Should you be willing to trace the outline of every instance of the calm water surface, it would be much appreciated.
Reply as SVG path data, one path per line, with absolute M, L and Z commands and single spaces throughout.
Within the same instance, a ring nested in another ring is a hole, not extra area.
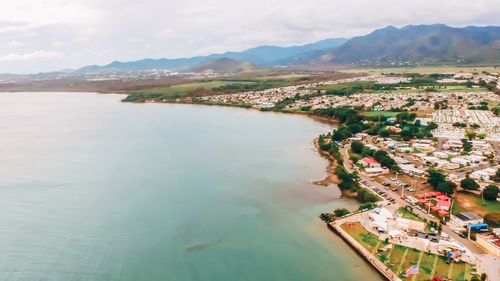
M 285 280 L 380 280 L 377 274 L 336 237 L 328 232 L 317 218 L 318 213 L 338 207 L 354 207 L 353 202 L 337 199 L 338 191 L 333 187 L 325 189 L 311 185 L 310 180 L 322 178 L 327 163 L 312 150 L 312 138 L 330 128 L 304 117 L 259 112 L 241 109 L 189 105 L 125 104 L 119 102 L 122 96 L 80 93 L 0 93 L 0 280 L 55 280 L 59 281 L 170 280 Z

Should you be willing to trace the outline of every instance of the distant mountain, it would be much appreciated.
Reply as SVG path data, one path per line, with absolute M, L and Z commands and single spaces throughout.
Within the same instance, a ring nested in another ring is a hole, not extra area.
M 325 50 L 304 58 L 288 62 L 298 64 L 357 65 L 421 65 L 444 64 L 500 64 L 500 27 L 489 26 L 485 27 L 474 27 L 456 28 L 440 24 L 435 25 L 410 25 L 400 28 L 389 26 L 375 31 L 365 36 L 355 37 L 338 47 Z
M 246 50 L 242 52 L 227 52 L 223 54 L 209 56 L 212 57 L 224 57 L 242 61 L 248 61 L 260 66 L 270 66 L 278 64 L 281 62 L 287 62 L 287 59 L 298 55 L 315 51 L 330 49 L 341 45 L 349 39 L 339 38 L 335 39 L 328 39 L 309 44 L 298 46 L 285 47 L 271 46 L 262 46 Z
M 228 58 L 220 58 L 218 59 L 209 59 L 192 68 L 188 69 L 188 71 L 193 72 L 204 72 L 225 73 L 238 73 L 253 72 L 259 68 L 255 65 L 248 62 L 240 61 Z
M 228 52 L 221 54 L 214 54 L 206 56 L 201 56 L 189 58 L 169 59 L 164 58 L 156 59 L 144 59 L 135 61 L 125 62 L 116 61 L 103 66 L 94 65 L 83 67 L 77 70 L 76 73 L 84 73 L 134 71 L 152 69 L 166 69 L 177 70 L 196 69 L 197 66 L 204 63 L 208 60 L 227 58 L 240 61 L 245 61 L 258 66 L 271 66 L 283 61 L 286 62 L 286 58 L 291 57 L 306 52 L 329 49 L 341 45 L 348 39 L 338 38 L 324 40 L 309 44 L 298 46 L 285 47 L 273 46 L 262 46 L 250 49 L 240 52 Z
M 310 67 L 315 66 L 400 66 L 448 64 L 453 65 L 495 65 L 500 64 L 500 27 L 493 26 L 456 28 L 441 24 L 432 25 L 410 25 L 400 28 L 389 26 L 374 31 L 370 34 L 349 39 L 328 39 L 305 45 L 287 47 L 271 46 L 261 46 L 240 52 L 229 52 L 189 58 L 169 59 L 148 59 L 126 62 L 116 61 L 103 66 L 92 65 L 81 68 L 76 73 L 131 71 L 154 69 L 167 69 L 175 71 L 204 71 L 211 70 L 217 72 L 240 70 L 281 65 Z M 242 66 L 242 62 L 246 62 L 246 66 Z

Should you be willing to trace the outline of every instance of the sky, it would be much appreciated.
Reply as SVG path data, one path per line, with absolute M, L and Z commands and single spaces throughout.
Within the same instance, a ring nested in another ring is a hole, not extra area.
M 147 58 L 174 58 L 242 50 L 260 45 L 276 45 L 285 46 L 308 43 L 328 38 L 349 37 L 364 35 L 375 29 L 391 25 L 400 27 L 409 24 L 423 24 L 442 23 L 458 27 L 473 25 L 500 25 L 500 6 L 498 0 L 418 0 L 414 1 L 398 0 L 258 0 L 247 1 L 230 0 L 0 0 L 0 73 L 32 73 L 58 70 L 95 64 L 102 65 L 116 60 L 125 61 Z

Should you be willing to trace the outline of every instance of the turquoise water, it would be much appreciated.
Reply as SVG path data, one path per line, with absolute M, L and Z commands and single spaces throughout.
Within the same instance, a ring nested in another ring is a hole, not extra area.
M 122 96 L 81 93 L 1 93 L 0 102 L 0 280 L 95 280 L 102 281 L 125 280 L 313 280 L 380 280 L 377 274 L 336 237 L 327 231 L 317 217 L 318 213 L 338 207 L 356 208 L 353 202 L 337 198 L 339 194 L 335 188 L 322 188 L 311 185 L 309 181 L 322 178 L 327 163 L 313 151 L 312 138 L 331 129 L 306 117 L 257 112 L 250 110 L 219 107 L 154 104 L 125 104 L 119 102 Z

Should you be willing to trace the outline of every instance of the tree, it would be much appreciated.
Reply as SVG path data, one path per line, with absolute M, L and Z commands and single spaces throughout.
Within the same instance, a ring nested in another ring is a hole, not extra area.
M 447 181 L 439 183 L 437 187 L 436 186 L 436 190 L 446 194 L 452 194 L 456 187 L 456 184 L 450 181 Z
M 498 186 L 494 185 L 487 185 L 483 191 L 483 195 L 484 199 L 488 200 L 492 200 L 492 201 L 496 200 L 498 196 L 499 190 Z
M 334 210 L 334 213 L 336 217 L 341 217 L 350 213 L 349 210 L 348 210 L 344 208 L 338 208 Z
M 467 131 L 466 133 L 466 137 L 470 140 L 474 139 L 477 135 L 476 132 L 472 131 Z
M 463 148 L 464 152 L 469 152 L 471 151 L 473 146 L 472 145 L 467 139 L 462 139 Z
M 487 213 L 484 217 L 484 221 L 489 224 L 495 226 L 496 226 L 500 225 L 500 213 L 496 212 L 491 212 L 493 213 Z
M 460 186 L 464 189 L 469 190 L 475 190 L 480 188 L 478 187 L 480 187 L 478 183 L 472 179 L 468 177 L 467 177 L 460 182 Z
M 498 168 L 495 174 L 492 178 L 492 180 L 496 182 L 500 182 L 500 168 Z
M 383 129 L 378 132 L 378 133 L 380 136 L 381 137 L 386 138 L 390 137 L 390 133 L 387 129 Z
M 412 131 L 409 127 L 405 127 L 401 132 L 400 134 L 403 139 L 403 140 L 407 141 L 413 138 L 414 136 L 413 132 Z
M 351 148 L 354 153 L 361 154 L 363 151 L 364 147 L 365 147 L 363 143 L 359 141 L 353 141 L 351 144 Z
M 378 201 L 378 199 L 373 193 L 366 189 L 360 189 L 357 193 L 356 199 L 357 198 L 360 202 L 364 203 L 369 202 L 374 202 Z
M 359 206 L 359 210 L 368 209 L 373 209 L 375 206 L 376 205 L 370 202 L 366 203 L 364 203 Z
M 437 188 L 439 184 L 446 181 L 446 178 L 444 174 L 437 170 L 431 169 L 430 171 L 429 169 L 429 174 L 428 181 L 431 186 L 435 188 Z
M 428 131 L 429 130 L 433 130 L 438 128 L 438 124 L 434 122 L 430 122 L 427 126 Z
M 363 130 L 362 126 L 356 123 L 352 124 L 349 124 L 348 127 L 353 134 L 356 134 L 362 132 Z

